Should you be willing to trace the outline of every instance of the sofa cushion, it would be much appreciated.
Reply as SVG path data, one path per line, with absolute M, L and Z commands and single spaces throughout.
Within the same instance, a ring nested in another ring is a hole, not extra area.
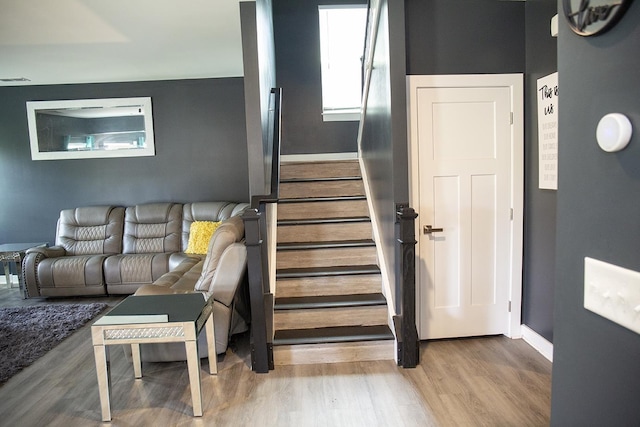
M 172 254 L 164 253 L 152 253 L 150 254 L 122 254 L 109 256 L 104 262 L 104 274 L 107 291 L 111 294 L 129 294 L 134 292 L 139 286 L 153 282 L 169 271 L 169 262 Z
M 66 256 L 54 258 L 45 258 L 37 265 L 40 288 L 75 288 L 98 287 L 104 290 L 103 269 L 103 265 L 106 255 L 80 255 L 76 256 Z
M 109 206 L 93 206 L 62 210 L 57 224 L 56 245 L 65 249 L 66 255 L 85 255 L 114 254 L 121 253 L 124 222 L 124 208 Z
M 190 254 L 198 254 L 203 255 L 207 253 L 209 242 L 214 233 L 221 223 L 221 221 L 194 221 L 190 227 L 188 244 L 185 253 Z
M 219 261 L 225 249 L 233 243 L 242 240 L 244 233 L 244 225 L 241 216 L 234 216 L 222 222 L 213 235 L 210 240 L 206 256 L 203 263 L 201 276 L 195 284 L 195 289 L 199 291 L 211 292 L 210 286 L 212 279 L 218 266 Z
M 181 245 L 182 205 L 174 203 L 153 203 L 127 207 L 125 214 L 123 249 L 122 254 L 161 253 L 181 252 Z

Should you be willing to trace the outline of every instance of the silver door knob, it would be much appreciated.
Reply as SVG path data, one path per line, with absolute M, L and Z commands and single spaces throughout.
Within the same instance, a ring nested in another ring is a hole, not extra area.
M 443 228 L 435 228 L 430 225 L 425 225 L 423 228 L 423 234 L 430 234 L 436 232 L 442 232 L 443 230 Z

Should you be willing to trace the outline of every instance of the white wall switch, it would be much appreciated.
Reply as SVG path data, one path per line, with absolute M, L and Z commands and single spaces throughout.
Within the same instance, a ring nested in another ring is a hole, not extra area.
M 624 268 L 591 258 L 585 256 L 584 287 L 584 304 L 585 308 L 635 332 L 640 334 L 640 273 L 635 271 Z

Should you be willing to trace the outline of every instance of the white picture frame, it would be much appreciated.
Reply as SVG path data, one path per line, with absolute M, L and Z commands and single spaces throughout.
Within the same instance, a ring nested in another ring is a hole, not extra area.
M 49 160 L 155 156 L 155 150 L 151 97 L 135 97 L 129 98 L 85 99 L 42 101 L 28 101 L 26 104 L 32 160 Z

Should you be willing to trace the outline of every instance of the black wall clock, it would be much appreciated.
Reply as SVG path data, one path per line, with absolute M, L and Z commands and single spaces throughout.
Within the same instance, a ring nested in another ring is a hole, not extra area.
M 602 33 L 610 29 L 618 22 L 633 0 L 563 0 L 564 15 L 571 29 L 577 34 L 581 36 L 591 36 Z

